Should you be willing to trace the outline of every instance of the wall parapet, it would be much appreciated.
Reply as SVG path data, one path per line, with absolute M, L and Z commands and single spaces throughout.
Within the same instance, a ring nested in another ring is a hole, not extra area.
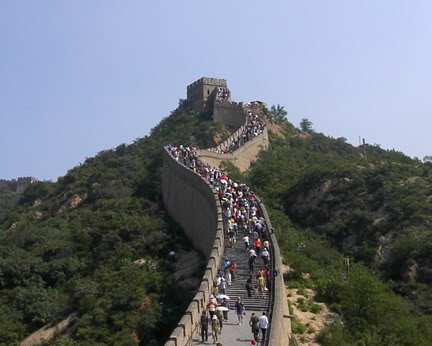
M 219 264 L 224 252 L 224 235 L 222 211 L 217 193 L 205 179 L 200 175 L 174 159 L 165 147 L 163 154 L 162 187 L 163 197 L 166 208 L 182 227 L 195 246 L 207 259 L 207 266 L 198 290 L 188 307 L 185 314 L 171 334 L 165 346 L 182 346 L 190 344 L 192 336 L 197 330 L 201 314 L 209 302 L 213 286 L 213 282 L 216 277 Z
M 289 318 L 285 317 L 289 315 L 288 303 L 285 288 L 285 284 L 283 278 L 283 269 L 280 251 L 274 232 L 270 219 L 265 206 L 261 199 L 257 197 L 261 213 L 265 220 L 270 236 L 270 244 L 272 248 L 272 263 L 274 272 L 273 279 L 273 291 L 272 291 L 270 308 L 271 310 L 269 314 L 271 318 L 268 330 L 268 345 L 288 345 L 290 334 L 291 336 L 291 322 Z
M 246 120 L 246 116 L 242 102 L 223 101 L 219 100 L 215 100 L 213 108 L 213 119 L 216 121 L 221 121 L 225 124 L 232 126 L 240 127 L 245 124 Z

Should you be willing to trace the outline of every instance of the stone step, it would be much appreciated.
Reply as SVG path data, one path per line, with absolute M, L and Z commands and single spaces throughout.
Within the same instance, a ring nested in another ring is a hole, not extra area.
M 245 306 L 246 311 L 268 311 L 270 303 L 269 295 L 268 291 L 264 293 L 264 298 L 258 297 L 257 298 L 255 290 L 252 291 L 252 296 L 250 299 L 247 295 L 247 291 L 245 285 L 248 278 L 252 275 L 253 280 L 252 280 L 254 287 L 257 287 L 256 276 L 259 269 L 263 264 L 261 259 L 257 258 L 255 261 L 255 265 L 254 272 L 251 274 L 249 270 L 248 262 L 249 258 L 249 251 L 246 251 L 243 241 L 238 241 L 231 249 L 230 245 L 225 247 L 224 256 L 235 262 L 237 266 L 235 272 L 235 278 L 230 286 L 227 286 L 226 293 L 230 298 L 230 309 L 235 311 L 235 304 L 237 297 L 240 297 Z M 220 264 L 220 268 L 223 268 L 223 258 Z

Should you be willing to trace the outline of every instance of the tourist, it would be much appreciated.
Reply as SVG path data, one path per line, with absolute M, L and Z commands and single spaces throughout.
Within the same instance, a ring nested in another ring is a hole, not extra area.
M 208 341 L 208 331 L 209 319 L 205 311 L 203 311 L 201 316 L 200 321 L 201 334 L 202 342 L 207 341 Z
M 255 250 L 257 255 L 259 255 L 261 248 L 262 243 L 260 239 L 258 239 L 260 238 L 256 239 L 254 244 L 255 246 Z
M 266 280 L 266 286 L 267 290 L 271 291 L 271 277 L 270 272 L 267 267 L 264 272 L 264 276 Z
M 210 318 L 213 318 L 214 314 L 215 316 L 216 311 L 217 303 L 215 303 L 211 298 L 210 301 L 207 305 L 207 308 L 209 312 L 210 316 Z M 213 296 L 214 295 L 209 296 L 212 298 Z
M 259 320 L 258 316 L 255 315 L 255 313 L 252 313 L 249 323 L 249 324 L 251 327 L 251 331 L 252 331 L 255 342 L 258 342 L 259 332 Z
M 263 261 L 265 266 L 267 267 L 268 263 L 269 265 L 270 259 L 270 254 L 267 248 L 264 248 L 263 253 L 262 251 L 261 257 Z
M 254 270 L 254 265 L 256 256 L 250 256 L 248 260 L 248 264 L 250 273 L 253 274 Z
M 266 311 L 261 314 L 263 315 L 259 317 L 259 327 L 261 331 L 262 335 L 262 338 L 261 343 L 263 346 L 265 342 L 266 332 L 269 324 L 268 319 L 266 315 Z
M 247 289 L 248 298 L 251 298 L 252 296 L 252 291 L 253 287 L 252 280 L 252 276 L 251 276 L 247 279 L 246 284 L 246 291 Z
M 231 279 L 234 280 L 235 280 L 235 271 L 237 266 L 234 261 L 231 261 L 231 263 L 229 269 L 231 275 Z
M 223 315 L 221 311 L 220 310 L 216 310 L 216 315 L 219 321 L 219 334 L 223 333 L 222 332 L 223 326 Z
M 218 335 L 220 332 L 219 328 L 220 330 L 219 320 L 217 316 L 215 315 L 213 315 L 211 322 L 212 330 L 212 334 L 213 342 L 216 342 L 218 339 Z
M 221 294 L 225 295 L 226 293 L 226 288 L 227 286 L 226 281 L 222 276 L 220 283 L 218 287 L 220 294 Z
M 238 297 L 235 305 L 236 311 L 236 313 L 238 317 L 238 325 L 242 325 L 243 319 L 243 318 L 246 314 L 245 308 L 243 302 L 242 302 L 240 297 Z
M 231 229 L 230 231 L 229 229 L 228 235 L 230 247 L 233 248 L 233 244 L 234 245 L 236 241 L 235 237 L 235 233 L 233 229 Z
M 261 273 L 260 274 L 257 280 L 258 288 L 259 297 L 264 298 L 265 284 L 265 279 Z
M 221 306 L 227 309 L 225 310 L 224 308 L 223 312 L 223 316 L 225 321 L 227 322 L 228 320 L 228 312 L 230 307 L 229 302 L 226 298 L 223 298 L 220 305 Z
M 246 234 L 243 238 L 243 243 L 244 241 L 246 251 L 250 250 L 249 249 L 249 238 Z

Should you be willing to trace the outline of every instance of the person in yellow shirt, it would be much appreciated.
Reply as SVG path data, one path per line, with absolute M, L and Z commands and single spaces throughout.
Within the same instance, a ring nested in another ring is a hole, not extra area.
M 259 295 L 260 296 L 263 298 L 264 298 L 265 284 L 265 278 L 261 275 L 260 275 L 257 280 L 258 285 L 258 289 Z

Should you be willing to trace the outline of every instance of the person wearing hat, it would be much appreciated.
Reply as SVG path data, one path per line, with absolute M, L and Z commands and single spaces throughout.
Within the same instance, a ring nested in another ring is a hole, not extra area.
M 213 340 L 215 343 L 218 339 L 218 335 L 220 332 L 220 326 L 218 317 L 214 314 L 211 321 L 212 329 L 212 334 Z

